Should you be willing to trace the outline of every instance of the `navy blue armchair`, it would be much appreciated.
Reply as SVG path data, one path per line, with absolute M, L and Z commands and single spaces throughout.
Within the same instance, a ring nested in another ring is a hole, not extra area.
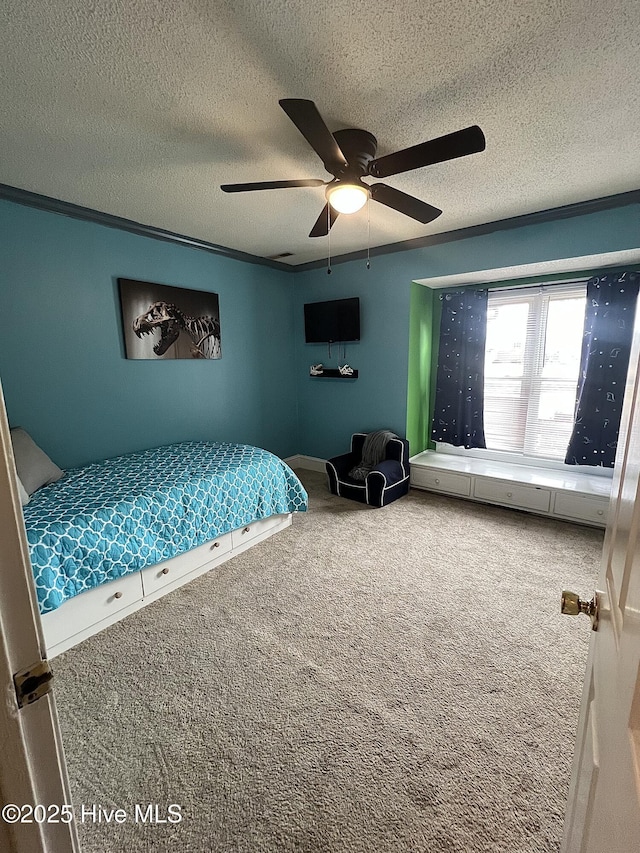
M 385 506 L 409 492 L 410 482 L 409 443 L 406 439 L 395 438 L 388 441 L 385 450 L 385 458 L 369 472 L 364 481 L 353 480 L 347 473 L 360 463 L 366 433 L 357 433 L 352 435 L 350 452 L 330 459 L 326 463 L 330 493 L 362 502 L 375 507 Z

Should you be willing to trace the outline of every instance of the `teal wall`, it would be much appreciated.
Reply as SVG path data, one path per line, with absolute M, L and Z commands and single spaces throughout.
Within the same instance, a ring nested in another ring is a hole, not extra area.
M 260 445 L 283 456 L 297 452 L 296 429 L 292 299 L 293 276 L 272 269 L 7 202 L 0 202 L 0 372 L 10 423 L 23 426 L 61 467 L 67 467 L 116 454 L 192 438 L 236 441 Z M 127 360 L 124 355 L 116 277 L 125 277 L 219 293 L 223 357 L 215 361 Z
M 284 456 L 301 453 L 324 458 L 346 450 L 351 432 L 387 427 L 412 438 L 412 452 L 419 452 L 428 432 L 428 383 L 431 367 L 423 363 L 434 350 L 427 323 L 415 311 L 437 315 L 435 300 L 422 298 L 412 283 L 416 279 L 633 248 L 640 244 L 640 204 L 510 229 L 413 250 L 374 256 L 368 271 L 363 260 L 334 264 L 330 277 L 323 268 L 292 273 L 245 262 L 0 200 L 0 373 L 11 424 L 24 426 L 60 465 L 67 467 L 114 454 L 190 438 L 227 440 L 257 444 Z M 134 361 L 124 357 L 116 279 L 121 276 L 219 293 L 224 357 L 215 361 Z M 319 361 L 331 367 L 343 362 L 335 349 L 330 360 L 325 346 L 304 344 L 303 303 L 352 296 L 361 298 L 362 340 L 347 346 L 346 359 L 360 374 L 357 380 L 310 378 L 309 365 Z
M 298 383 L 299 453 L 325 458 L 347 450 L 352 432 L 389 428 L 402 435 L 406 431 L 409 317 L 411 277 L 416 275 L 415 268 L 405 252 L 372 258 L 370 271 L 366 269 L 365 260 L 334 265 L 331 276 L 321 269 L 295 274 L 294 318 L 296 331 L 296 357 Z M 346 345 L 346 361 L 360 372 L 356 380 L 309 377 L 309 365 L 320 362 L 332 368 L 338 365 L 338 351 L 335 346 L 330 360 L 326 345 L 304 344 L 303 307 L 305 302 L 356 296 L 360 298 L 361 318 L 361 341 Z
M 426 310 L 435 317 L 434 303 L 412 297 L 412 280 L 635 248 L 640 246 L 640 204 L 635 204 L 605 211 L 504 230 L 409 251 L 373 257 L 368 271 L 362 259 L 334 265 L 331 277 L 324 269 L 298 273 L 295 277 L 295 316 L 299 419 L 298 452 L 324 458 L 347 450 L 351 432 L 388 427 L 413 439 L 412 454 L 424 449 L 425 428 L 429 389 L 420 397 L 425 369 L 417 360 L 431 349 L 424 330 L 416 343 L 416 319 L 411 317 L 411 308 L 428 303 Z M 361 342 L 347 346 L 347 361 L 360 372 L 357 381 L 309 378 L 309 364 L 326 360 L 326 348 L 303 343 L 302 309 L 304 302 L 360 295 L 362 312 Z

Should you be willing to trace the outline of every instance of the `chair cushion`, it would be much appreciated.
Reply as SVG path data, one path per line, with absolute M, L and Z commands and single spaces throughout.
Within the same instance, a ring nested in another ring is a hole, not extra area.
M 397 438 L 397 435 L 389 430 L 383 429 L 367 434 L 364 440 L 362 451 L 362 458 L 349 472 L 349 476 L 358 481 L 362 482 L 370 471 L 380 462 L 385 459 L 387 446 L 388 442 L 392 439 Z
M 392 485 L 404 479 L 406 475 L 401 464 L 393 460 L 384 460 L 371 471 L 369 475 L 376 474 L 381 474 L 385 477 L 387 485 Z

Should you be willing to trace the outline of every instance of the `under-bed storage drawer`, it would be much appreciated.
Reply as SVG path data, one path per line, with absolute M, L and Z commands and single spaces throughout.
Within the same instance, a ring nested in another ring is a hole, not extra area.
M 411 482 L 413 486 L 468 497 L 471 493 L 471 477 L 465 474 L 442 471 L 435 469 L 413 467 L 411 474 Z
M 59 609 L 42 615 L 42 620 L 46 643 L 48 649 L 72 636 L 80 633 L 104 620 L 108 620 L 120 611 L 142 600 L 142 588 L 140 572 L 136 572 L 84 592 L 67 600 Z
M 178 581 L 203 566 L 212 564 L 217 560 L 230 552 L 232 547 L 231 534 L 227 533 L 214 540 L 192 549 L 166 561 L 148 567 L 142 570 L 142 583 L 145 596 Z
M 568 518 L 581 520 L 600 525 L 605 526 L 607 521 L 609 499 L 564 493 L 555 493 L 554 514 Z
M 517 484 L 507 481 L 477 478 L 474 485 L 474 497 L 486 501 L 541 512 L 548 512 L 550 508 L 551 491 L 541 488 Z
M 234 553 L 237 549 L 242 548 L 265 533 L 289 526 L 291 522 L 291 514 L 284 514 L 282 515 L 275 515 L 267 518 L 255 520 L 246 525 L 231 532 L 232 542 Z

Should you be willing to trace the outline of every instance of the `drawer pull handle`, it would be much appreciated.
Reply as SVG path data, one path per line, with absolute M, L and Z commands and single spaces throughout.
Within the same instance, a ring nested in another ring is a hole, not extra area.
M 510 491 L 508 492 L 507 493 L 507 497 L 509 497 L 509 498 L 513 497 L 513 493 Z
M 439 484 L 440 483 L 440 479 L 439 478 L 435 478 L 435 484 Z
M 247 526 L 243 529 L 243 533 L 247 533 L 250 532 L 251 527 Z
M 217 541 L 210 546 L 210 550 L 212 550 L 219 547 L 220 543 Z
M 604 515 L 604 510 L 601 509 L 597 511 L 597 514 L 600 516 Z
M 119 591 L 114 594 L 114 598 L 117 599 L 118 599 L 122 598 L 123 594 L 121 591 Z
M 167 575 L 169 572 L 169 568 L 165 567 L 161 570 L 161 574 L 163 575 Z

